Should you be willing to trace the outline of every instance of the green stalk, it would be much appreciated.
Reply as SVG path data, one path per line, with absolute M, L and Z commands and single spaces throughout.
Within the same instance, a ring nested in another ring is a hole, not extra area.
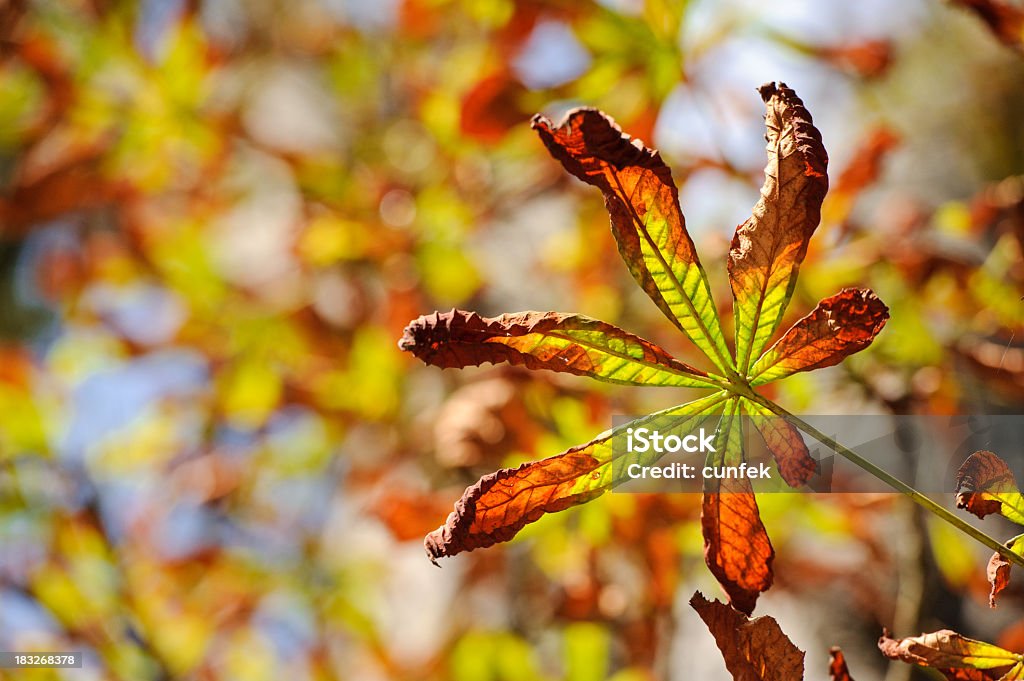
M 994 551 L 1012 563 L 1020 567 L 1024 567 L 1024 558 L 1013 551 L 1005 545 L 964 520 L 917 490 L 820 431 L 776 404 L 751 390 L 755 401 L 779 416 L 788 419 L 801 430 L 835 451 L 851 462 L 903 494 L 933 514 Z

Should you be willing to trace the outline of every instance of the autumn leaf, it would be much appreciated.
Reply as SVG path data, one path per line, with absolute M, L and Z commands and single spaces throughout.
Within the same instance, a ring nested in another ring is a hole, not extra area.
M 1024 672 L 1024 656 L 987 643 L 967 638 L 951 630 L 941 630 L 936 632 L 900 639 L 893 639 L 885 631 L 878 642 L 879 649 L 888 658 L 938 670 L 950 680 L 996 679 L 1006 681 L 1021 679 Z
M 848 669 L 845 659 L 845 657 L 840 648 L 836 647 L 832 647 L 829 652 L 830 654 L 830 663 L 829 667 L 830 681 L 854 681 Z
M 757 357 L 778 326 L 793 294 L 799 267 L 804 258 L 809 240 L 819 223 L 821 205 L 828 188 L 827 167 L 828 158 L 820 136 L 802 102 L 791 88 L 771 83 L 761 87 L 760 92 L 767 109 L 765 117 L 768 160 L 761 195 L 750 218 L 737 228 L 729 253 L 728 270 L 735 301 L 734 310 L 736 329 L 736 361 L 741 373 L 745 374 L 753 358 Z
M 573 109 L 558 126 L 538 114 L 531 123 L 548 149 L 569 173 L 602 191 L 620 253 L 636 281 L 668 318 L 713 362 L 717 374 L 686 365 L 655 345 L 610 324 L 579 315 L 530 312 L 487 318 L 457 310 L 420 317 L 407 327 L 399 345 L 427 363 L 446 368 L 501 362 L 576 374 L 614 383 L 714 389 L 710 396 L 625 425 L 629 428 L 666 413 L 684 420 L 724 414 L 717 436 L 726 445 L 712 464 L 737 465 L 745 460 L 737 417 L 750 416 L 788 485 L 803 486 L 817 469 L 798 430 L 777 415 L 786 413 L 751 388 L 799 372 L 832 365 L 868 346 L 884 326 L 889 311 L 870 290 L 848 289 L 822 301 L 812 313 L 795 324 L 765 354 L 760 354 L 779 325 L 792 294 L 807 244 L 819 221 L 822 200 L 827 189 L 827 155 L 807 110 L 791 88 L 770 83 L 759 89 L 766 106 L 768 157 L 764 186 L 751 218 L 737 229 L 727 266 L 735 301 L 737 354 L 728 352 L 705 272 L 687 230 L 671 173 L 658 153 L 623 132 L 609 117 L 594 109 Z M 543 515 L 589 501 L 621 482 L 611 465 L 614 430 L 559 455 L 487 475 L 466 491 L 444 524 L 424 539 L 431 560 L 505 541 Z M 737 609 L 751 613 L 759 594 L 771 586 L 774 553 L 748 480 L 712 480 L 705 485 L 702 514 L 706 562 Z M 649 466 L 659 454 L 643 459 Z
M 1011 564 L 1007 559 L 998 552 L 994 552 L 989 561 L 986 571 L 986 575 L 991 587 L 989 601 L 990 608 L 995 608 L 997 604 L 997 597 L 1009 585 Z M 1006 546 L 1013 552 L 1024 555 L 1024 537 L 1020 536 L 1006 542 Z
M 701 522 L 705 542 L 704 549 L 705 562 L 729 597 L 731 605 L 748 616 L 753 610 L 759 593 L 767 590 L 773 581 L 772 564 L 775 553 L 761 519 L 749 478 L 729 479 L 705 478 Z M 717 457 L 709 464 L 719 467 L 737 465 L 743 461 L 741 419 L 737 418 L 738 404 L 734 399 L 728 406 L 716 439 Z
M 980 518 L 993 513 L 997 513 L 1020 525 L 1024 525 L 1024 498 L 1019 490 L 1014 476 L 1003 460 L 990 451 L 978 451 L 971 455 L 958 470 L 956 484 L 956 499 L 958 508 L 964 509 Z
M 750 372 L 751 385 L 760 385 L 795 373 L 834 365 L 868 346 L 882 329 L 888 317 L 888 308 L 868 289 L 845 289 L 839 293 L 821 301 L 811 313 L 794 324 L 756 363 Z
M 411 352 L 425 363 L 444 368 L 459 368 L 479 365 L 485 362 L 519 364 L 531 369 L 544 369 L 581 375 L 620 384 L 690 387 L 714 387 L 715 383 L 705 380 L 707 374 L 676 359 L 660 347 L 610 324 L 580 315 L 528 312 L 484 318 L 472 312 L 453 310 L 419 317 L 408 325 L 399 343 L 401 349 Z
M 1018 524 L 1024 525 L 1024 498 L 1019 491 L 1014 475 L 1002 459 L 990 451 L 978 451 L 971 455 L 958 470 L 956 492 L 957 506 L 981 518 L 991 514 L 1000 514 Z M 991 588 L 989 599 L 989 606 L 995 609 L 998 596 L 1009 584 L 1011 563 L 997 551 L 990 557 L 986 572 Z M 1024 555 L 1024 534 L 1006 542 L 1006 546 L 1012 551 Z
M 503 68 L 477 82 L 465 96 L 462 102 L 460 114 L 460 128 L 463 135 L 487 144 L 495 144 L 501 141 L 512 127 L 526 121 L 529 116 L 529 110 L 524 111 L 519 104 L 527 90 L 514 76 L 509 69 Z
M 482 478 L 465 492 L 443 525 L 426 536 L 424 544 L 428 555 L 435 564 L 438 558 L 493 545 L 511 539 L 524 526 L 544 515 L 589 501 L 622 481 L 615 476 L 627 466 L 613 467 L 616 457 L 624 456 L 626 452 L 615 452 L 611 441 L 617 434 L 657 419 L 662 427 L 671 422 L 673 428 L 691 429 L 719 410 L 728 397 L 720 392 L 686 404 L 655 413 L 608 431 L 592 441 L 543 460 L 525 463 L 516 468 L 503 469 Z M 638 462 L 650 465 L 653 457 Z
M 718 601 L 709 601 L 699 592 L 695 592 L 689 602 L 707 626 L 723 656 L 727 668 L 735 681 L 791 681 L 803 678 L 804 664 L 804 652 L 798 649 L 782 631 L 777 622 L 772 617 L 764 616 L 753 619 Z
M 821 58 L 834 66 L 851 72 L 862 78 L 875 78 L 884 74 L 893 63 L 894 50 L 892 42 L 885 40 L 863 40 L 846 44 L 823 46 L 813 51 Z
M 801 487 L 817 472 L 817 462 L 812 458 L 804 441 L 797 428 L 786 419 L 775 414 L 761 405 L 746 399 L 742 401 L 743 410 L 750 415 L 750 421 L 757 430 L 775 461 L 780 474 L 785 482 L 792 487 Z
M 830 190 L 822 210 L 826 222 L 845 224 L 857 199 L 863 191 L 880 177 L 886 160 L 901 141 L 899 135 L 889 127 L 876 127 L 856 144 L 856 154 L 847 164 Z
M 583 108 L 571 111 L 559 126 L 540 115 L 534 117 L 532 125 L 549 151 L 571 174 L 602 191 L 620 253 L 636 281 L 670 320 L 679 328 L 722 370 L 733 368 L 707 278 L 685 224 L 671 172 L 658 153 L 626 135 L 609 117 L 594 109 Z

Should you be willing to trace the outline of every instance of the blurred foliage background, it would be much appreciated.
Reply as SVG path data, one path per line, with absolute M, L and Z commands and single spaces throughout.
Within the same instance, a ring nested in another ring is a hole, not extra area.
M 615 250 L 600 199 L 564 174 L 528 129 L 532 112 L 556 116 L 579 103 L 603 108 L 630 132 L 662 150 L 681 188 L 682 204 L 726 317 L 731 299 L 722 263 L 731 233 L 755 202 L 764 158 L 759 83 L 780 79 L 797 89 L 813 114 L 831 155 L 832 189 L 790 314 L 793 320 L 844 284 L 871 285 L 893 310 L 888 328 L 872 349 L 835 368 L 791 378 L 772 395 L 796 413 L 1024 413 L 1024 122 L 1022 42 L 996 15 L 933 0 L 798 1 L 548 0 L 5 0 L 0 15 L 0 650 L 82 650 L 83 670 L 0 671 L 0 679 L 449 679 L 453 681 L 721 679 L 727 675 L 712 639 L 685 603 L 695 588 L 719 594 L 702 561 L 697 497 L 613 495 L 531 525 L 515 542 L 430 566 L 420 542 L 478 475 L 591 439 L 618 413 L 637 413 L 686 400 L 674 391 L 615 389 L 567 377 L 491 368 L 451 373 L 420 366 L 394 345 L 404 325 L 419 314 L 455 306 L 490 314 L 525 309 L 576 311 L 615 322 L 691 360 L 698 360 L 633 283 Z M 760 604 L 807 653 L 808 678 L 825 678 L 828 645 L 842 645 L 858 680 L 911 678 L 906 664 L 887 668 L 873 647 L 883 625 L 904 636 L 945 626 L 1024 651 L 1024 590 L 1013 584 L 996 611 L 986 609 L 985 550 L 886 495 L 769 495 L 760 505 L 778 553 L 776 584 Z

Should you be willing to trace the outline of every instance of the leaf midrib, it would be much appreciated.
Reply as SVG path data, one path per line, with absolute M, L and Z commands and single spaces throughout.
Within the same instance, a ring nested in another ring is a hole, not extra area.
M 654 369 L 662 370 L 680 376 L 700 381 L 719 378 L 710 373 L 705 377 L 670 366 L 655 362 L 651 362 L 645 359 L 638 359 L 630 355 L 615 351 L 610 348 L 564 335 L 564 332 L 540 332 L 546 335 L 580 345 L 586 348 L 596 350 L 631 363 Z M 707 380 L 708 387 L 724 387 L 711 380 Z M 670 355 L 674 359 L 680 361 Z
M 658 260 L 668 273 L 674 287 L 680 295 L 708 344 L 722 364 L 721 368 L 728 373 L 735 373 L 731 359 L 724 355 L 712 337 L 710 331 L 698 313 L 693 303 L 672 270 L 650 235 L 645 222 L 641 220 L 625 191 L 617 174 L 611 173 L 618 190 L 618 197 L 628 209 L 631 216 L 639 231 L 647 242 Z M 717 311 L 709 286 L 707 292 L 713 310 L 717 317 Z M 691 266 L 697 266 L 696 261 Z M 679 321 L 680 327 L 683 322 Z M 702 278 L 706 284 L 706 279 Z
M 737 358 L 737 362 L 740 373 L 747 377 L 750 368 L 754 342 L 755 342 L 769 282 L 775 263 L 775 255 L 778 245 L 778 229 L 781 217 L 781 211 L 777 210 L 781 197 L 781 164 L 780 153 L 783 125 L 777 132 L 773 152 L 775 167 L 774 177 L 775 181 L 775 193 L 774 197 L 776 208 L 771 232 L 772 240 L 771 258 L 765 272 L 758 299 L 748 341 L 743 350 L 743 359 Z

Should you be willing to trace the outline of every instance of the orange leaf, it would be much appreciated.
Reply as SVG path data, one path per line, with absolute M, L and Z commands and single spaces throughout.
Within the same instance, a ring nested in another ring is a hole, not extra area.
M 467 137 L 486 143 L 495 144 L 501 141 L 515 125 L 526 122 L 530 115 L 518 104 L 527 90 L 507 69 L 503 69 L 482 79 L 473 86 L 462 101 L 460 123 L 461 132 Z
M 994 609 L 997 605 L 997 597 L 1009 584 L 1012 564 L 1004 557 L 996 551 L 991 557 L 987 566 L 987 577 L 991 586 L 989 604 Z M 1006 546 L 1016 553 L 1020 553 L 1021 549 L 1018 545 L 1024 537 L 1019 536 L 1006 542 Z
M 869 78 L 878 77 L 885 73 L 893 62 L 893 45 L 887 40 L 865 40 L 864 41 L 832 46 L 822 47 L 815 51 L 819 57 L 837 67 L 851 71 L 860 77 Z
M 633 277 L 664 314 L 694 342 L 721 369 L 731 366 L 731 359 L 723 337 L 707 278 L 687 230 L 670 170 L 658 153 L 622 132 L 612 119 L 596 109 L 571 110 L 557 127 L 549 120 L 539 115 L 534 117 L 532 125 L 549 151 L 572 175 L 602 190 L 619 250 Z
M 751 385 L 760 385 L 794 373 L 835 365 L 847 357 L 867 347 L 880 332 L 889 316 L 887 307 L 869 289 L 844 289 L 839 293 L 821 301 L 811 313 L 798 321 L 759 359 L 750 372 Z
M 486 547 L 512 539 L 524 526 L 537 520 L 546 513 L 557 512 L 594 499 L 624 480 L 624 472 L 616 471 L 613 464 L 617 457 L 625 456 L 626 452 L 616 452 L 612 442 L 614 435 L 626 428 L 657 419 L 672 417 L 679 418 L 673 425 L 682 429 L 703 421 L 719 409 L 726 396 L 720 392 L 680 406 L 657 412 L 605 433 L 588 443 L 571 448 L 560 454 L 539 461 L 526 463 L 514 469 L 503 469 L 484 477 L 467 489 L 443 525 L 426 536 L 424 543 L 429 557 L 435 564 L 438 558 Z
M 857 143 L 855 156 L 849 161 L 833 185 L 824 204 L 823 211 L 826 222 L 844 223 L 861 193 L 878 179 L 882 172 L 885 161 L 891 153 L 900 143 L 900 136 L 890 128 L 882 126 L 873 129 Z
M 749 478 L 704 478 L 701 520 L 705 562 L 729 597 L 732 606 L 749 615 L 753 610 L 760 592 L 766 591 L 773 582 L 772 566 L 774 551 L 760 516 Z M 738 414 L 742 406 L 739 400 L 733 400 L 727 406 L 716 437 L 716 453 L 709 463 L 715 470 L 724 471 L 741 463 L 744 459 L 741 419 Z
M 830 654 L 830 663 L 829 667 L 830 681 L 854 681 L 849 671 L 842 651 L 837 647 L 832 647 L 829 652 Z
M 438 558 L 489 546 L 509 540 L 526 525 L 537 520 L 546 513 L 556 512 L 591 500 L 604 493 L 606 487 L 588 487 L 578 484 L 600 466 L 600 461 L 586 452 L 591 442 L 541 461 L 526 463 L 514 469 L 502 469 L 486 476 L 467 489 L 443 525 L 426 536 L 424 543 L 429 558 L 436 564 Z
M 407 326 L 399 343 L 401 350 L 409 351 L 426 363 L 445 368 L 458 368 L 498 362 L 593 377 L 613 383 L 699 387 L 713 385 L 701 379 L 707 374 L 676 359 L 660 347 L 610 324 L 580 315 L 530 312 L 503 315 L 495 318 L 484 318 L 472 312 L 454 311 L 421 316 Z
M 774 559 L 774 551 L 762 521 L 750 482 L 746 479 L 709 480 L 703 495 L 701 522 L 705 542 L 704 553 L 706 564 L 728 595 L 731 606 L 749 615 L 753 611 L 759 594 L 771 586 L 773 579 L 771 566 Z
M 718 601 L 708 601 L 700 592 L 696 592 L 689 602 L 711 632 L 722 654 L 727 668 L 736 681 L 790 681 L 803 678 L 804 664 L 804 652 L 798 649 L 782 631 L 777 622 L 773 618 L 766 616 L 750 619 L 745 615 Z
M 747 408 L 763 413 L 751 416 L 751 421 L 760 434 L 768 450 L 772 455 L 785 482 L 792 487 L 799 487 L 805 484 L 817 470 L 817 463 L 811 456 L 805 443 L 798 429 L 786 419 L 773 414 L 755 403 L 747 401 Z
M 1016 522 L 1021 521 L 1021 496 L 1014 476 L 1004 461 L 992 452 L 986 451 L 979 451 L 972 454 L 959 469 L 957 475 L 956 494 L 957 506 L 981 518 L 993 513 L 1001 514 Z
M 440 495 L 421 491 L 405 487 L 396 487 L 392 484 L 387 487 L 386 491 L 369 506 L 368 511 L 382 521 L 398 541 L 407 541 L 421 537 L 432 528 L 437 519 L 449 508 L 450 501 L 443 501 Z
M 967 638 L 951 630 L 941 630 L 936 632 L 900 639 L 893 639 L 885 631 L 878 642 L 879 649 L 888 658 L 939 670 L 950 680 L 989 680 L 1020 677 L 1006 673 L 1012 668 L 1016 670 L 1024 657 L 991 644 Z
M 783 84 L 767 83 L 759 89 L 766 106 L 765 118 L 768 159 L 761 195 L 749 219 L 737 228 L 729 251 L 728 270 L 735 301 L 736 353 L 737 365 L 742 373 L 760 353 L 780 323 L 794 289 L 800 264 L 805 256 L 808 243 L 820 220 L 821 205 L 828 188 L 827 166 L 828 158 L 817 129 L 813 126 L 811 117 L 794 91 Z
M 990 608 L 995 608 L 997 604 L 997 597 L 1009 585 L 1010 575 L 1011 563 L 998 552 L 992 554 L 987 567 L 987 577 L 991 587 L 989 599 Z

